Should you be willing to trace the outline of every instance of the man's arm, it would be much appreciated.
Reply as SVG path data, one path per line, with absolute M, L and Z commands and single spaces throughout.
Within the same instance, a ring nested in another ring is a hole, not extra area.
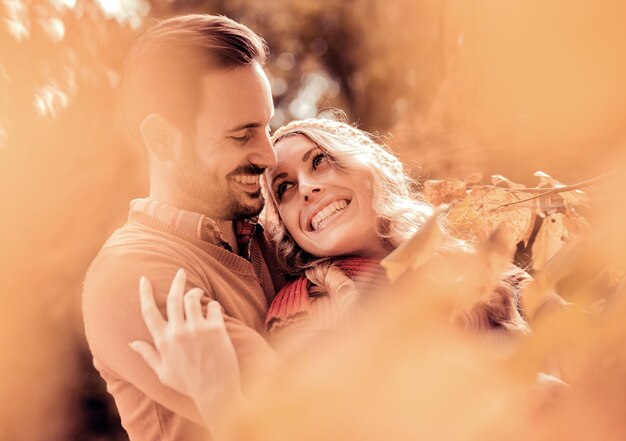
M 240 374 L 235 351 L 227 331 L 219 302 L 210 301 L 204 312 L 202 308 L 201 299 L 203 292 L 200 288 L 193 288 L 185 293 L 186 273 L 181 269 L 175 276 L 167 297 L 167 321 L 161 314 L 156 305 L 150 281 L 144 277 L 140 283 L 140 300 L 143 319 L 152 337 L 152 342 L 136 341 L 131 344 L 132 349 L 138 352 L 156 374 L 162 383 L 193 399 L 204 421 L 216 440 L 226 439 L 231 416 L 239 413 L 246 405 L 241 389 Z
M 202 424 L 201 417 L 192 401 L 188 398 L 162 384 L 140 356 L 129 347 L 129 343 L 136 340 L 149 340 L 150 336 L 141 316 L 139 300 L 139 281 L 141 276 L 147 276 L 152 283 L 158 308 L 164 315 L 167 295 L 171 281 L 180 267 L 185 267 L 184 263 L 171 257 L 143 252 L 139 258 L 138 251 L 100 256 L 94 263 L 85 280 L 83 308 L 86 332 L 90 347 L 95 359 L 112 374 L 135 387 L 149 398 L 176 413 L 198 424 Z M 261 335 L 238 320 L 225 315 L 226 327 L 235 348 L 242 371 L 253 371 L 261 377 L 272 371 L 277 362 L 277 357 Z M 211 295 L 211 287 L 205 287 L 194 271 L 187 264 L 188 287 L 198 287 Z

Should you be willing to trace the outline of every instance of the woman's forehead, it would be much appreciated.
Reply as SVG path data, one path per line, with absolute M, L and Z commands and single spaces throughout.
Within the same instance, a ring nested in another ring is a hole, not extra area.
M 268 174 L 272 176 L 276 174 L 280 173 L 284 170 L 296 167 L 307 160 L 307 155 L 312 149 L 316 149 L 317 145 L 307 137 L 301 134 L 294 134 L 286 137 L 278 141 L 274 146 L 277 158 L 277 163 L 275 167 L 271 169 L 268 169 Z
M 294 133 L 283 137 L 277 141 L 274 145 L 277 155 L 292 151 L 298 151 L 304 149 L 308 147 L 315 146 L 314 142 L 304 134 Z

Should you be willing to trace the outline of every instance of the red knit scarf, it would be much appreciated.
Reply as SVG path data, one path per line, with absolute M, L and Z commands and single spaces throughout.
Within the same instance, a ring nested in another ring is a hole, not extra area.
M 306 277 L 302 276 L 297 279 L 286 284 L 279 292 L 274 299 L 267 314 L 266 323 L 266 328 L 269 329 L 272 322 L 288 320 L 293 317 L 299 314 L 308 314 L 311 300 L 309 293 L 312 284 Z M 380 260 L 360 257 L 348 257 L 334 260 L 333 263 L 346 273 L 346 275 L 356 283 L 359 289 L 375 288 L 380 287 L 385 278 L 385 271 L 380 265 Z

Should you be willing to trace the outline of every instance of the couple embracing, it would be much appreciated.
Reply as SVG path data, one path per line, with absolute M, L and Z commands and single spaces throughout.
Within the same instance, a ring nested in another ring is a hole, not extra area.
M 264 40 L 246 27 L 222 16 L 192 15 L 165 20 L 142 35 L 128 56 L 121 82 L 121 112 L 130 135 L 146 147 L 150 178 L 150 196 L 132 201 L 127 223 L 111 235 L 93 262 L 85 278 L 83 304 L 85 328 L 95 366 L 105 380 L 131 440 L 183 440 L 221 435 L 207 418 L 200 402 L 217 409 L 228 396 L 198 397 L 153 372 L 158 362 L 172 361 L 146 343 L 169 325 L 181 327 L 185 321 L 204 321 L 203 304 L 213 325 L 204 337 L 221 338 L 215 347 L 201 347 L 209 339 L 183 342 L 190 335 L 178 335 L 179 355 L 199 354 L 223 362 L 205 376 L 208 389 L 239 395 L 239 369 L 243 377 L 269 378 L 282 362 L 268 341 L 275 336 L 292 336 L 343 326 L 345 311 L 359 302 L 359 294 L 387 283 L 379 261 L 417 231 L 433 211 L 412 189 L 412 183 L 396 156 L 367 133 L 339 121 L 315 119 L 291 122 L 271 135 L 268 127 L 274 113 L 271 90 L 263 65 L 268 52 Z M 504 295 L 514 298 L 526 274 L 520 271 L 503 280 Z M 485 315 L 477 326 L 512 328 L 521 317 L 500 317 L 500 323 Z M 186 375 L 202 376 L 200 370 L 179 361 L 178 369 Z M 468 247 L 451 238 L 443 242 L 447 248 Z M 142 297 L 136 294 L 140 278 Z M 159 311 L 167 312 L 167 324 Z

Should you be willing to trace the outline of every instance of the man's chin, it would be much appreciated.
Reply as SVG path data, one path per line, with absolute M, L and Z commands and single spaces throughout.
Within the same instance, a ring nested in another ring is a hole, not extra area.
M 254 200 L 259 200 L 261 201 L 261 205 L 263 205 L 264 201 L 263 196 L 262 198 L 261 190 L 256 191 L 258 192 L 252 193 L 248 193 L 247 196 L 249 199 Z
M 230 208 L 233 219 L 237 220 L 248 219 L 259 215 L 263 208 L 264 204 L 264 199 L 260 192 L 253 194 L 247 194 L 244 196 L 233 201 Z

